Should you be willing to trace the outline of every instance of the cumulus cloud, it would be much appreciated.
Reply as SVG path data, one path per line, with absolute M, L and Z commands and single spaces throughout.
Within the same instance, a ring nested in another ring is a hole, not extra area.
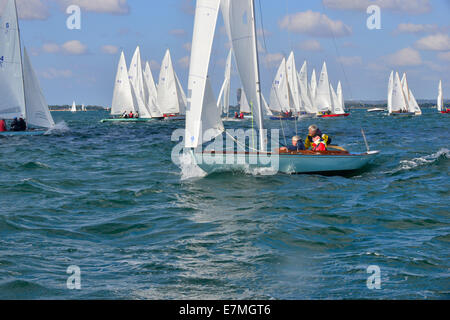
M 47 3 L 42 0 L 17 0 L 17 8 L 20 19 L 29 20 L 46 20 L 50 15 Z M 2 14 L 5 6 L 8 0 L 0 0 L 0 15 Z
M 443 52 L 438 54 L 438 58 L 443 61 L 449 61 L 450 63 L 450 51 L 446 52 Z
M 41 72 L 41 76 L 46 79 L 66 78 L 68 78 L 72 77 L 73 74 L 71 70 L 67 69 L 59 70 L 60 69 L 50 68 Z
M 43 52 L 52 54 L 61 53 L 68 55 L 82 55 L 87 53 L 87 46 L 82 43 L 78 40 L 73 40 L 65 43 L 61 45 L 59 45 L 55 43 L 47 43 L 43 44 L 42 49 Z
M 399 34 L 402 33 L 412 33 L 416 34 L 423 33 L 431 33 L 435 32 L 439 30 L 438 26 L 434 24 L 420 24 L 406 23 L 402 23 L 396 28 L 395 33 Z
M 279 23 L 280 28 L 295 33 L 307 34 L 308 35 L 320 37 L 342 37 L 352 35 L 352 29 L 341 21 L 334 21 L 324 14 L 323 14 L 309 10 L 307 11 L 285 16 Z
M 322 51 L 323 49 L 320 42 L 316 40 L 307 40 L 299 44 L 299 48 L 302 50 L 309 51 Z
M 185 69 L 189 68 L 190 62 L 190 57 L 188 56 L 186 56 L 178 60 L 178 64 L 181 68 Z
M 432 9 L 431 5 L 430 0 L 322 0 L 324 5 L 328 8 L 338 10 L 343 10 L 366 11 L 370 5 L 378 5 L 382 9 L 388 10 L 401 13 L 416 14 L 420 14 L 429 13 Z
M 117 46 L 111 45 L 104 45 L 103 47 L 102 45 L 101 51 L 106 54 L 110 54 L 113 55 L 118 53 L 119 49 Z
M 130 10 L 127 0 L 94 0 L 96 1 L 88 0 L 53 0 L 58 2 L 64 9 L 71 5 L 78 5 L 83 10 L 92 12 L 113 14 L 122 15 L 129 14 Z
M 280 53 L 269 53 L 271 54 L 266 54 L 263 59 L 264 62 L 267 67 L 273 67 L 278 66 L 284 57 L 284 55 Z
M 412 48 L 405 48 L 403 49 L 398 51 L 386 57 L 386 61 L 389 65 L 394 66 L 406 67 L 407 66 L 418 66 L 422 64 L 422 59 L 420 53 L 416 50 Z
M 449 51 L 450 49 L 450 36 L 447 34 L 442 33 L 438 33 L 438 34 L 431 35 L 420 39 L 414 44 L 417 49 L 430 51 Z
M 336 58 L 338 59 L 336 60 L 343 65 L 346 66 L 362 65 L 363 62 L 362 57 L 358 56 L 344 56 Z

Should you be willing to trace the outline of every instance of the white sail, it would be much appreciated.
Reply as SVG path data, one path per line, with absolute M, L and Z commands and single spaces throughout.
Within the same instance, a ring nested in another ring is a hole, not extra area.
M 74 100 L 71 108 L 71 112 L 77 112 L 77 109 L 75 101 Z
M 335 91 L 332 85 L 330 83 L 330 88 L 331 98 L 332 106 L 331 111 L 333 114 L 337 114 L 337 110 L 339 110 L 340 106 L 340 102 L 338 98 L 338 96 Z
M 314 68 L 311 77 L 310 90 L 309 88 L 310 97 L 314 105 L 315 105 L 315 101 L 317 93 L 317 83 L 316 72 Z M 317 109 L 316 111 L 318 111 Z
M 179 114 L 184 115 L 186 114 L 187 100 L 186 94 L 185 93 L 183 89 L 180 81 L 176 73 L 174 73 L 176 82 L 177 93 L 179 104 Z
M 317 113 L 317 111 L 314 106 L 312 99 L 311 101 L 311 96 L 309 91 L 308 78 L 307 62 L 305 61 L 298 75 L 299 81 L 298 79 L 299 84 L 301 100 L 306 112 L 310 114 Z
M 317 88 L 315 103 L 316 109 L 320 112 L 332 111 L 332 106 L 330 90 L 330 86 L 326 63 L 324 62 L 319 81 Z
M 407 103 L 402 84 L 398 73 L 396 73 L 394 81 L 393 89 L 392 94 L 392 109 L 391 113 L 406 112 L 408 111 Z
M 443 111 L 444 102 L 443 99 L 443 93 L 442 84 L 442 80 L 440 80 L 438 88 L 437 108 L 439 112 Z
M 388 108 L 388 112 L 391 113 L 392 113 L 393 109 L 392 108 L 392 99 L 394 84 L 394 71 L 392 71 L 390 75 L 388 86 L 388 105 L 387 103 Z
M 186 114 L 186 121 L 185 144 L 185 148 L 196 148 L 202 144 L 204 133 L 207 132 L 210 139 L 221 134 L 224 130 L 223 124 L 220 115 L 208 77 L 208 73 L 212 47 L 217 22 L 220 0 L 197 0 L 191 54 L 188 87 L 188 94 Z M 164 63 L 162 69 L 166 67 Z M 158 91 L 158 101 L 160 100 Z
M 266 143 L 263 133 L 264 128 L 262 108 L 259 67 L 257 44 L 256 26 L 254 4 L 254 0 L 231 0 L 229 8 L 229 14 L 228 27 L 230 31 L 232 46 L 234 53 L 237 67 L 246 96 L 252 110 L 253 116 L 259 129 L 259 140 L 260 150 L 266 151 Z
M 298 76 L 296 68 L 295 57 L 293 52 L 291 52 L 286 63 L 288 81 L 292 96 L 294 109 L 293 111 L 298 112 L 305 112 L 305 111 L 302 105 L 300 97 L 299 90 Z
M 422 115 L 422 111 L 410 88 L 409 93 L 409 103 L 411 107 L 412 112 L 416 113 L 414 114 L 417 115 Z
M 86 112 L 87 111 L 85 106 L 83 103 L 81 108 L 82 110 L 82 111 Z
M 32 66 L 26 49 L 24 47 L 24 59 L 23 64 L 25 97 L 26 105 L 26 118 L 28 125 L 40 127 L 50 128 L 55 125 L 54 121 L 48 107 L 48 105 L 40 87 L 38 79 Z
M 120 115 L 131 112 L 136 112 L 135 108 L 131 89 L 131 85 L 129 79 L 128 71 L 124 54 L 122 51 L 119 62 L 116 77 L 114 89 L 113 98 L 111 109 L 111 115 Z
M 338 104 L 334 107 L 334 113 L 337 114 L 345 114 L 345 105 L 343 96 L 343 92 L 341 82 L 339 81 L 337 86 L 337 90 L 336 92 L 337 96 L 337 100 Z
M 263 109 L 264 110 L 266 115 L 269 116 L 273 116 L 273 114 L 263 94 L 260 96 L 262 97 Z
M 171 51 L 167 50 L 161 66 L 161 70 L 159 76 L 157 104 L 159 108 L 163 114 L 176 114 L 180 113 L 180 107 L 179 90 L 177 81 L 171 58 L 170 52 Z
M 286 60 L 287 59 L 283 58 L 271 88 L 270 103 L 271 110 L 278 112 L 289 112 L 291 108 L 291 104 L 289 91 L 288 78 L 286 72 L 287 68 L 286 67 Z
M 245 113 L 251 113 L 252 111 L 247 98 L 244 90 L 242 88 L 241 90 L 240 107 L 240 112 Z
M 145 69 L 143 73 L 144 84 L 145 100 L 144 102 L 149 110 L 152 117 L 162 117 L 162 114 L 157 105 L 157 90 L 149 63 L 146 61 Z
M 230 49 L 227 59 L 225 69 L 224 82 L 223 84 L 219 95 L 218 106 L 223 113 L 227 115 L 228 115 L 229 111 L 230 104 L 231 82 L 231 73 L 232 53 L 232 49 Z
M 14 0 L 9 0 L 7 3 L 0 21 L 0 119 L 11 119 L 15 117 L 26 117 L 24 89 L 20 39 L 18 22 L 16 5 Z
M 140 47 L 138 46 L 135 51 L 128 71 L 129 79 L 132 88 L 132 92 L 134 95 L 134 105 L 141 118 L 152 118 L 151 112 L 147 106 L 145 94 L 144 83 L 143 71 L 141 58 L 140 51 Z

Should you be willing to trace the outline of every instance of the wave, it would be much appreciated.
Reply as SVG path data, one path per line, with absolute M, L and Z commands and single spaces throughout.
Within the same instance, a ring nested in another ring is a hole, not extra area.
M 70 129 L 68 125 L 67 125 L 65 121 L 63 121 L 56 124 L 45 133 L 45 135 L 59 134 L 68 132 Z
M 198 178 L 202 178 L 206 176 L 207 175 L 195 162 L 195 161 L 190 153 L 184 150 L 183 154 L 180 155 L 179 160 L 179 165 L 181 169 L 181 180 L 183 181 Z
M 441 149 L 437 152 L 433 154 L 427 156 L 411 159 L 413 160 L 404 160 L 400 161 L 400 167 L 394 172 L 402 171 L 406 171 L 433 164 L 437 163 L 443 160 L 446 160 L 450 158 L 450 150 L 446 148 L 442 148 L 444 149 Z

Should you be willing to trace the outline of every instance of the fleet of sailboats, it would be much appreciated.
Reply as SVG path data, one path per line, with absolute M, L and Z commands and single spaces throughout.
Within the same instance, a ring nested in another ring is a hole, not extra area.
M 111 109 L 111 114 L 114 118 L 101 120 L 104 122 L 144 122 L 159 119 L 184 119 L 187 99 L 173 66 L 170 51 L 167 50 L 161 66 L 158 85 L 156 85 L 152 73 L 149 62 L 146 62 L 144 68 L 141 59 L 140 47 L 138 46 L 135 51 L 129 69 L 127 66 L 124 52 L 121 53 L 117 70 Z M 121 117 L 131 113 L 134 117 Z
M 308 82 L 307 62 L 305 61 L 298 73 L 297 71 L 294 53 L 292 51 L 287 60 L 283 58 L 277 72 L 271 88 L 270 104 L 269 108 L 274 112 L 283 115 L 280 117 L 274 117 L 271 119 L 287 119 L 284 115 L 288 113 L 295 117 L 307 117 L 312 116 L 327 117 L 348 116 L 349 114 L 345 112 L 345 108 L 341 83 L 339 81 L 335 92 L 329 80 L 326 62 L 323 66 L 318 83 L 317 82 L 315 69 L 311 76 L 311 82 Z
M 403 116 L 418 115 L 422 115 L 422 112 L 409 86 L 406 74 L 403 74 L 401 81 L 398 71 L 394 74 L 393 70 L 390 75 L 388 87 L 388 111 L 389 115 L 399 115 Z
M 256 20 L 254 6 L 254 0 L 197 0 L 194 25 L 188 88 L 190 93 L 186 117 L 185 147 L 194 159 L 198 166 L 206 172 L 244 170 L 249 168 L 264 169 L 274 169 L 279 172 L 290 173 L 337 171 L 349 171 L 358 169 L 367 164 L 377 152 L 369 152 L 359 155 L 351 155 L 347 152 L 324 155 L 318 155 L 307 151 L 296 154 L 280 154 L 268 151 L 267 138 L 264 134 L 263 103 L 261 88 L 256 30 Z M 217 150 L 211 151 L 203 150 L 203 145 L 208 142 L 223 134 L 225 130 L 221 117 L 221 111 L 218 107 L 213 95 L 208 75 L 211 53 L 219 10 L 221 4 L 226 27 L 233 49 L 237 68 L 248 103 L 251 107 L 254 122 L 258 128 L 256 137 L 252 137 L 252 145 L 246 146 L 246 150 L 221 152 Z M 276 161 L 264 161 L 273 156 Z M 329 80 L 324 76 L 321 81 Z
M 27 123 L 28 127 L 47 128 L 53 128 L 55 124 L 50 112 L 35 72 L 26 49 L 22 52 L 16 2 L 15 0 L 8 0 L 2 16 L 0 20 L 0 113 L 0 119 L 6 119 L 23 118 Z M 34 130 L 29 130 L 25 132 L 5 132 L 0 134 L 17 135 L 31 135 L 42 134 L 46 131 Z

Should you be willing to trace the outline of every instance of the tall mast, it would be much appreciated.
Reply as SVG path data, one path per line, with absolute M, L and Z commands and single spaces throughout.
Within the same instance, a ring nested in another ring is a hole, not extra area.
M 260 73 L 259 60 L 257 40 L 256 25 L 256 16 L 255 11 L 254 0 L 251 0 L 251 6 L 253 18 L 253 26 L 252 30 L 254 39 L 255 39 L 254 43 L 255 47 L 256 71 L 255 69 L 256 75 L 255 74 L 256 81 L 257 97 L 258 107 L 259 105 L 258 116 L 259 131 L 260 149 L 262 151 L 266 151 L 267 147 L 265 143 L 263 131 L 264 126 L 262 112 L 262 101 L 261 92 Z
M 20 58 L 22 77 L 22 83 L 23 87 L 24 99 L 25 104 L 24 109 L 25 110 L 24 119 L 27 119 L 27 104 L 25 90 L 24 74 L 23 67 L 23 60 L 22 51 L 21 40 L 19 23 L 17 6 L 16 1 L 17 0 L 13 0 L 16 14 L 16 22 L 18 35 L 19 41 L 19 46 Z

